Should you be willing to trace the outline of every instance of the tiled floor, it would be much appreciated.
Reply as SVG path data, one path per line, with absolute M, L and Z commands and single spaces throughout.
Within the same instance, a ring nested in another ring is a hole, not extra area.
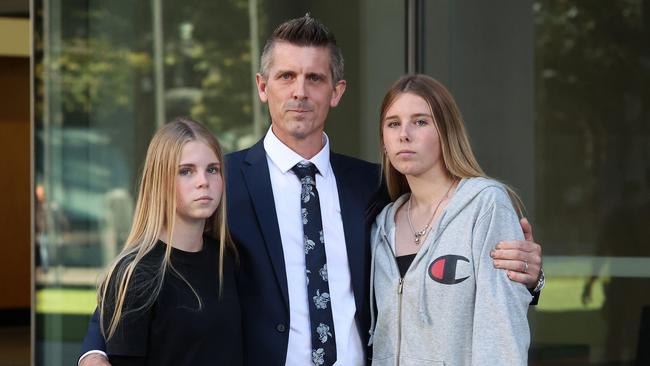
M 29 366 L 30 362 L 30 327 L 0 327 L 0 366 Z

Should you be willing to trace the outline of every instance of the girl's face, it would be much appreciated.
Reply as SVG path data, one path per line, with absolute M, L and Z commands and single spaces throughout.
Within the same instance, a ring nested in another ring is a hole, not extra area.
M 444 173 L 444 167 L 439 136 L 430 107 L 424 99 L 412 93 L 403 93 L 397 97 L 388 109 L 382 122 L 383 143 L 389 160 L 396 170 L 405 175 L 416 176 L 429 173 Z
M 176 217 L 186 222 L 205 220 L 213 214 L 219 205 L 223 191 L 223 182 L 221 172 L 221 163 L 211 148 L 203 142 L 194 140 L 186 143 L 182 148 L 176 183 Z

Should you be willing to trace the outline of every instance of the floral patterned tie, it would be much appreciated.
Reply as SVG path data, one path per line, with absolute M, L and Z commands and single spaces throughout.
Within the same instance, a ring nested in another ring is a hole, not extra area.
M 327 365 L 333 365 L 337 359 L 334 327 L 328 281 L 326 255 L 318 191 L 316 188 L 315 175 L 318 171 L 315 165 L 309 162 L 300 162 L 291 169 L 299 177 L 301 184 L 301 210 L 303 226 L 308 298 L 309 305 L 312 351 L 312 362 L 314 366 Z

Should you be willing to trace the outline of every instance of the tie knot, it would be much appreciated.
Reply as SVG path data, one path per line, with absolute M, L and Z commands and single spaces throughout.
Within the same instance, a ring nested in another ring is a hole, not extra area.
M 313 163 L 309 162 L 299 162 L 291 169 L 298 177 L 302 181 L 306 177 L 310 177 L 311 181 L 315 182 L 315 175 L 318 171 L 317 167 Z

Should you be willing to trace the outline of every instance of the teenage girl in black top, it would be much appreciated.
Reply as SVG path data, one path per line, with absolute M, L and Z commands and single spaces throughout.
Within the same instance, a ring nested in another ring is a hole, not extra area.
M 223 153 L 215 137 L 201 124 L 186 118 L 178 118 L 160 129 L 154 136 L 148 148 L 132 227 L 123 249 L 101 280 L 98 297 L 102 331 L 106 340 L 106 352 L 112 365 L 240 365 L 242 360 L 241 317 L 237 293 L 234 282 L 236 251 L 228 234 L 226 220 L 226 198 L 223 173 Z

